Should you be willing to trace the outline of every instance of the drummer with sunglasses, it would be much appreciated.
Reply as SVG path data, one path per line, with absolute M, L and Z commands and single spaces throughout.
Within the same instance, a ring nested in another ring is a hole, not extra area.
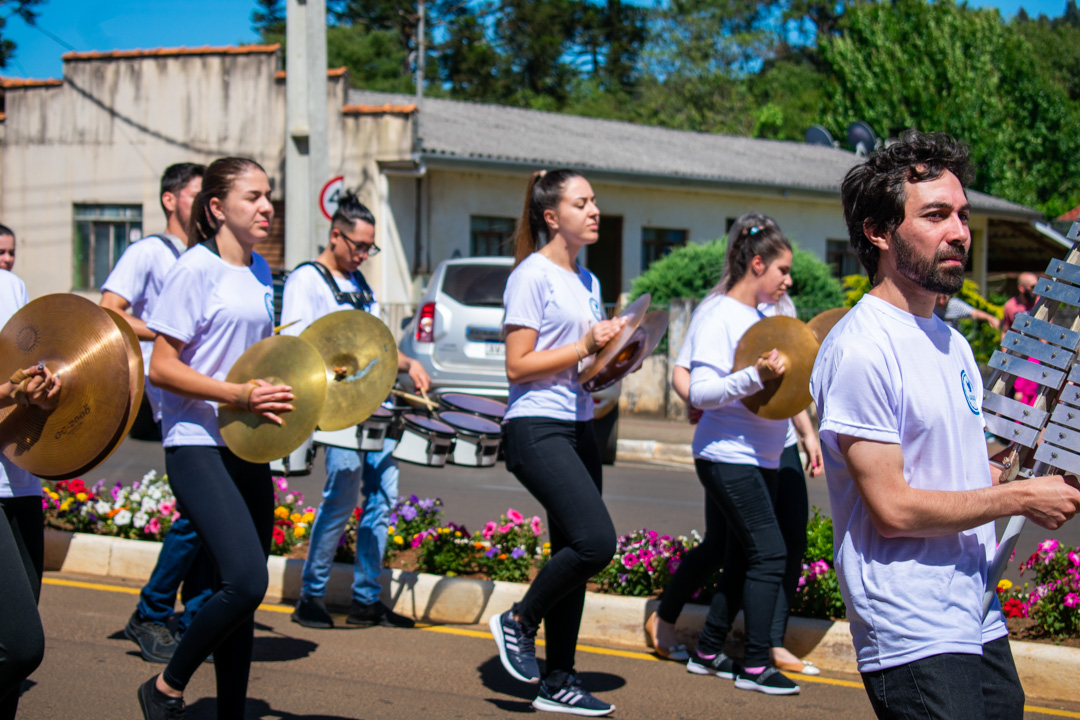
M 387 438 L 380 452 L 365 452 L 326 445 L 326 480 L 322 501 L 312 525 L 308 555 L 303 568 L 301 594 L 291 620 L 310 628 L 332 628 L 334 623 L 324 604 L 327 586 L 339 540 L 353 511 L 362 488 L 365 498 L 357 532 L 354 577 L 351 608 L 345 622 L 349 626 L 364 627 L 376 625 L 411 628 L 415 621 L 397 614 L 380 601 L 381 586 L 379 581 L 388 533 L 389 516 L 397 501 L 399 469 L 392 455 L 397 441 Z M 345 194 L 333 216 L 328 245 L 313 262 L 302 263 L 289 276 L 284 288 L 282 320 L 285 334 L 298 335 L 317 319 L 338 310 L 360 309 L 378 317 L 380 310 L 376 296 L 358 269 L 362 262 L 380 252 L 375 242 L 375 217 L 353 194 Z M 398 371 L 407 373 L 417 389 L 427 390 L 431 382 L 421 364 L 398 352 Z

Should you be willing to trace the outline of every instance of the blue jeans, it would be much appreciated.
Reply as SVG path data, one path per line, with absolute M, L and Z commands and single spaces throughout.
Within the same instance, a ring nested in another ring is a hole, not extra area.
M 138 617 L 142 620 L 166 624 L 173 614 L 177 593 L 183 581 L 183 594 L 184 610 L 177 621 L 177 633 L 183 635 L 197 612 L 213 594 L 213 577 L 205 577 L 206 573 L 192 570 L 196 558 L 203 546 L 193 526 L 186 516 L 182 515 L 171 526 L 164 538 L 157 562 L 149 580 L 142 590 L 137 608 Z
M 308 555 L 303 568 L 301 595 L 306 598 L 325 596 L 334 557 L 349 518 L 356 506 L 361 487 L 365 498 L 357 534 L 355 567 L 352 596 L 355 602 L 365 604 L 378 602 L 381 591 L 379 579 L 382 569 L 389 524 L 389 516 L 397 501 L 399 472 L 397 462 L 391 455 L 398 442 L 387 439 L 379 452 L 361 452 L 329 446 L 325 448 L 327 480 L 323 492 L 323 500 L 318 509 L 310 534 Z

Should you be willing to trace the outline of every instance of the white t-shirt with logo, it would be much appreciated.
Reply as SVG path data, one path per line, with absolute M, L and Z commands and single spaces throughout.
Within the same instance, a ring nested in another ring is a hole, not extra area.
M 752 365 L 732 373 L 737 346 L 744 333 L 764 317 L 759 310 L 727 296 L 718 296 L 700 315 L 696 326 L 692 325 L 690 366 L 691 374 L 690 394 L 691 404 L 704 410 L 695 432 L 692 447 L 694 457 L 716 462 L 750 465 L 771 469 L 778 468 L 789 421 L 764 419 L 753 413 L 740 401 L 764 388 L 756 368 Z
M 5 456 L 0 453 L 0 498 L 35 496 L 41 496 L 41 484 L 40 479 L 15 465 Z M 4 326 L 16 312 L 28 303 L 29 299 L 26 287 L 22 280 L 9 271 L 0 269 L 0 329 Z
M 582 338 L 591 326 L 603 319 L 599 281 L 591 272 L 579 265 L 576 273 L 561 268 L 540 253 L 532 253 L 515 268 L 508 278 L 503 300 L 506 313 L 503 326 L 522 326 L 537 330 L 536 350 L 541 351 L 568 345 Z M 541 417 L 570 421 L 585 421 L 593 418 L 593 400 L 577 381 L 578 369 L 577 365 L 538 381 L 510 385 L 506 420 L 518 417 Z
M 693 349 L 693 340 L 697 327 L 700 323 L 700 318 L 706 314 L 706 309 L 712 305 L 721 295 L 717 294 L 710 294 L 705 297 L 694 310 L 684 340 L 677 357 L 675 365 L 689 370 Z M 791 420 L 789 420 L 784 446 L 786 448 L 797 445 L 798 441 L 797 433 Z M 765 316 L 773 316 L 780 313 L 780 304 L 758 304 L 758 310 Z M 794 317 L 794 314 L 785 312 L 784 314 Z
M 102 291 L 114 292 L 130 304 L 128 311 L 132 316 L 145 322 L 151 315 L 169 270 L 186 248 L 180 239 L 165 232 L 159 235 L 145 237 L 131 245 L 122 254 L 102 287 Z M 145 388 L 156 420 L 161 421 L 161 390 L 147 382 Z M 145 372 L 148 379 L 154 341 L 140 340 Z
M 201 243 L 186 252 L 168 273 L 156 306 L 147 324 L 153 331 L 185 342 L 179 358 L 187 365 L 205 375 L 223 381 L 236 361 L 250 346 L 273 334 L 273 289 L 269 266 L 259 254 L 252 253 L 252 265 L 244 267 L 231 265 Z M 162 408 L 164 446 L 225 446 L 218 428 L 217 415 L 218 403 L 164 393 Z
M 886 538 L 878 533 L 852 480 L 838 445 L 839 434 L 900 446 L 904 455 L 904 480 L 913 488 L 960 492 L 992 486 L 983 433 L 981 376 L 970 347 L 962 335 L 936 317 L 917 317 L 868 294 L 829 333 L 816 359 L 810 388 L 817 405 L 834 528 L 836 568 L 862 673 L 885 669 L 942 653 L 982 654 L 982 645 L 1007 634 L 998 603 L 983 621 L 980 605 L 996 543 L 994 523 L 930 538 Z

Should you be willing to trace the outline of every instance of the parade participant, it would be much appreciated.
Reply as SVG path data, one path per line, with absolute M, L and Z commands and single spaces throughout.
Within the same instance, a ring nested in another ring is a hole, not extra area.
M 204 547 L 195 563 L 212 561 L 217 573 L 214 593 L 194 618 L 163 673 L 146 681 L 137 694 L 146 719 L 183 718 L 183 691 L 196 669 L 212 651 L 215 656 L 218 718 L 243 718 L 253 642 L 254 612 L 264 596 L 268 581 L 266 562 L 273 525 L 273 489 L 268 465 L 243 461 L 226 447 L 218 428 L 217 403 L 232 403 L 280 424 L 279 413 L 291 410 L 292 389 L 257 380 L 241 384 L 224 381 L 229 370 L 248 347 L 271 335 L 273 328 L 273 291 L 269 266 L 252 248 L 267 237 L 273 213 L 268 175 L 253 159 L 222 158 L 207 167 L 201 191 L 194 200 L 188 236 L 193 245 L 171 268 L 147 326 L 157 334 L 150 370 L 151 381 L 163 390 L 162 418 L 168 477 L 179 504 L 194 526 Z
M 44 562 L 42 487 L 38 478 L 16 466 L 5 455 L 0 455 L 0 577 L 4 578 L 4 595 L 3 610 L 0 614 L 0 720 L 8 720 L 16 716 L 21 684 L 40 664 L 44 651 L 44 634 L 37 608 Z M 11 379 L 0 384 L 0 408 L 19 403 L 48 408 L 58 399 L 60 379 L 41 365 L 17 372 Z M 29 301 L 26 288 L 21 279 L 5 269 L 0 269 L 0 327 L 6 324 L 13 314 Z
M 806 449 L 807 461 L 806 468 L 812 477 L 820 475 L 823 468 L 819 441 L 808 412 L 804 410 L 790 420 L 780 462 L 774 508 L 788 554 L 780 591 L 778 595 L 770 633 L 770 660 L 779 670 L 817 676 L 820 672 L 811 662 L 800 660 L 782 645 L 802 569 L 809 507 L 805 476 L 798 446 L 800 439 Z M 665 589 L 658 610 L 648 618 L 646 628 L 657 654 L 668 659 L 683 661 L 690 659 L 685 647 L 677 644 L 674 625 L 690 596 L 719 570 L 723 561 L 726 530 L 722 512 L 706 495 L 706 535 L 702 542 L 683 556 L 678 569 Z M 689 403 L 690 367 L 695 338 L 701 331 L 700 320 L 722 294 L 721 288 L 729 282 L 725 271 L 718 283 L 695 310 L 673 371 L 672 387 L 685 402 Z M 729 231 L 729 238 L 736 238 L 754 228 L 780 231 L 774 220 L 759 213 L 747 213 L 737 219 Z M 758 308 L 764 316 L 779 314 L 794 317 L 797 311 L 786 293 L 776 304 L 761 304 Z M 688 405 L 696 423 L 702 412 Z
M 510 384 L 505 426 L 506 466 L 547 511 L 552 553 L 520 602 L 489 621 L 503 665 L 512 677 L 527 683 L 541 683 L 534 709 L 595 716 L 610 714 L 615 707 L 596 698 L 583 688 L 573 666 L 587 580 L 610 562 L 616 548 L 616 532 L 601 495 L 602 461 L 592 424 L 593 400 L 577 380 L 580 365 L 625 327 L 625 319 L 603 320 L 598 278 L 576 262 L 580 249 L 597 242 L 600 213 L 590 184 L 574 170 L 557 170 L 533 173 L 526 190 L 524 210 L 516 231 L 516 262 L 504 292 L 507 376 Z M 534 639 L 541 621 L 545 621 L 546 663 L 542 679 L 536 659 Z
M 333 620 L 325 608 L 324 598 L 338 544 L 362 488 L 365 496 L 357 532 L 352 604 L 345 623 L 355 626 L 382 625 L 411 628 L 415 621 L 395 613 L 380 601 L 380 580 L 391 512 L 397 503 L 399 471 L 397 461 L 391 456 L 397 441 L 386 439 L 380 452 L 366 452 L 330 446 L 324 447 L 327 478 L 321 503 L 311 528 L 308 553 L 303 568 L 301 593 L 291 620 L 309 628 L 333 628 Z M 379 303 L 358 268 L 364 261 L 380 251 L 375 241 L 375 217 L 352 193 L 342 196 L 333 217 L 328 245 L 312 263 L 304 263 L 291 273 L 284 287 L 282 319 L 285 333 L 298 335 L 321 316 L 344 309 L 359 309 L 379 317 Z M 431 381 L 421 364 L 398 352 L 398 371 L 407 373 L 417 389 L 427 391 Z
M 4 225 L 0 224 L 0 269 L 12 272 L 15 261 L 15 244 L 16 244 L 14 231 Z
M 1007 301 L 1004 306 L 1000 330 L 1003 338 L 1014 322 L 1017 314 L 1030 312 L 1037 300 L 1034 289 L 1038 281 L 1037 275 L 1030 272 L 1023 272 L 1017 277 L 1018 294 Z
M 704 411 L 696 430 L 692 447 L 698 475 L 709 498 L 706 517 L 720 513 L 726 531 L 722 575 L 698 643 L 686 666 L 691 672 L 735 679 L 736 687 L 777 696 L 798 693 L 800 688 L 770 664 L 770 631 L 785 570 L 786 546 L 773 506 L 788 422 L 762 418 L 751 412 L 740 402 L 786 371 L 782 360 L 775 348 L 746 369 L 733 371 L 735 351 L 743 334 L 764 316 L 757 306 L 779 302 L 791 284 L 792 245 L 776 226 L 747 223 L 737 235 L 730 235 L 719 296 L 700 318 L 700 327 L 710 331 L 695 334 L 691 359 L 690 403 Z M 744 608 L 747 635 L 745 664 L 742 668 L 722 651 L 733 619 L 739 608 Z
M 1056 529 L 1080 509 L 1076 478 L 1052 476 L 999 485 L 985 453 L 979 368 L 965 339 L 933 314 L 936 296 L 959 290 L 971 241 L 966 186 L 973 176 L 966 148 L 945 134 L 910 131 L 850 170 L 842 183 L 842 200 L 851 242 L 873 287 L 825 338 L 813 371 L 810 388 L 817 403 L 834 527 L 835 565 L 867 695 L 880 718 L 1023 718 L 1024 698 L 998 602 L 983 616 L 982 599 L 995 546 L 994 519 L 1021 514 L 1045 528 Z
M 148 376 L 156 334 L 146 327 L 146 320 L 151 316 L 169 270 L 187 247 L 187 232 L 193 200 L 201 189 L 204 165 L 191 163 L 178 163 L 168 167 L 160 179 L 160 202 L 166 217 L 166 231 L 143 238 L 126 249 L 104 283 L 100 305 L 121 314 L 139 337 L 145 369 Z M 176 638 L 185 633 L 194 615 L 212 593 L 211 578 L 188 574 L 201 547 L 197 534 L 186 516 L 182 515 L 173 522 L 164 538 L 157 562 L 146 585 L 142 589 L 139 602 L 124 630 L 125 635 L 139 646 L 142 657 L 147 661 L 167 663 L 176 649 L 176 641 L 167 624 L 173 614 L 176 596 L 182 580 L 184 609 L 176 624 Z M 147 381 L 145 390 L 155 421 L 161 423 L 161 390 Z
M 993 315 L 974 307 L 962 299 L 947 293 L 937 295 L 933 312 L 952 328 L 959 328 L 959 321 L 965 319 L 980 322 L 985 322 L 996 330 L 1000 329 L 1001 320 Z

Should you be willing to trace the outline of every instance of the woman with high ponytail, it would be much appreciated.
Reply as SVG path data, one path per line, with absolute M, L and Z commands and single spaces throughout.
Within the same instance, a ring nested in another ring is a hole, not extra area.
M 163 390 L 162 420 L 168 479 L 180 506 L 195 527 L 205 550 L 195 561 L 216 577 L 215 591 L 192 621 L 163 672 L 139 687 L 138 700 L 146 720 L 184 717 L 183 691 L 197 668 L 213 653 L 217 683 L 217 718 L 243 718 L 254 633 L 254 612 L 265 593 L 268 581 L 266 562 L 273 526 L 273 489 L 268 464 L 243 461 L 226 448 L 216 422 L 218 403 L 234 404 L 280 424 L 279 414 L 291 410 L 292 389 L 255 379 L 243 384 L 226 382 L 227 373 L 247 347 L 273 334 L 273 290 L 269 266 L 252 248 L 267 237 L 273 213 L 268 176 L 255 161 L 242 158 L 220 158 L 205 171 L 202 189 L 193 202 L 189 239 L 192 244 L 170 270 L 147 326 L 157 334 L 150 369 L 150 381 Z
M 576 379 L 580 368 L 624 327 L 625 320 L 604 320 L 598 278 L 576 262 L 580 249 L 597 242 L 600 214 L 590 183 L 575 171 L 567 169 L 533 173 L 528 183 L 523 211 L 516 233 L 516 263 L 504 293 L 507 375 L 511 385 L 504 429 L 507 467 L 547 511 L 552 554 L 521 601 L 489 622 L 505 669 L 519 681 L 541 684 L 533 706 L 539 710 L 601 716 L 615 708 L 586 692 L 575 673 L 574 660 L 587 580 L 609 563 L 617 546 L 614 527 L 601 495 L 601 456 L 592 425 L 593 400 Z M 542 620 L 546 626 L 546 671 L 541 677 L 535 655 L 534 638 Z

